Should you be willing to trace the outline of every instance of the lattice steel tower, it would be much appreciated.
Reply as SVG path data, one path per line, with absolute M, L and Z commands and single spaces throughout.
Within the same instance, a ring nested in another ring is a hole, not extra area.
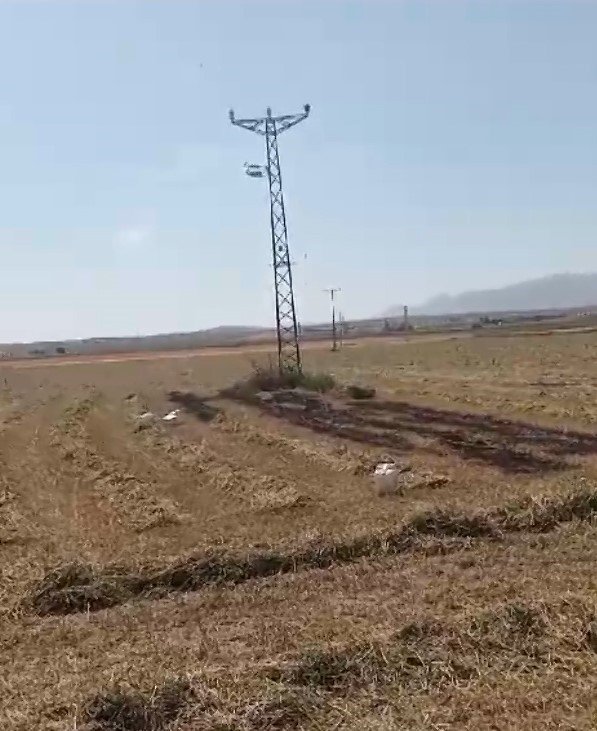
M 233 110 L 229 114 L 231 123 L 265 137 L 267 161 L 266 170 L 269 183 L 270 197 L 270 218 L 276 306 L 276 317 L 278 348 L 278 359 L 280 372 L 289 371 L 301 372 L 301 358 L 293 287 L 292 270 L 288 242 L 278 144 L 278 135 L 307 118 L 310 112 L 310 105 L 305 105 L 302 113 L 273 117 L 269 107 L 265 117 L 250 119 L 236 119 Z M 246 165 L 246 173 L 253 177 L 262 177 L 261 167 L 256 165 Z

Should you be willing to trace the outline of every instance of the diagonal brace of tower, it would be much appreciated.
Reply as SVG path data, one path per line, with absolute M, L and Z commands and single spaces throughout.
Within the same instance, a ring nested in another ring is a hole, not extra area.
M 279 135 L 308 117 L 310 112 L 310 106 L 305 104 L 303 112 L 295 114 L 274 117 L 269 107 L 265 117 L 250 119 L 236 119 L 233 110 L 229 111 L 232 124 L 266 137 L 267 174 L 270 194 L 270 221 L 276 307 L 276 319 L 278 350 L 278 360 L 280 372 L 301 372 L 302 368 L 292 275 L 292 269 L 289 250 L 278 143 Z

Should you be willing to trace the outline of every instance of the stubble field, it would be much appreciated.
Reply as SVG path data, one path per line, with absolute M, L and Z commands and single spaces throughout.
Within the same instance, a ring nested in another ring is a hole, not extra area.
M 333 373 L 339 385 L 331 394 L 250 404 L 221 394 L 267 355 L 242 353 L 103 363 L 3 365 L 0 371 L 0 726 L 1 730 L 156 731 L 295 729 L 589 729 L 597 728 L 597 548 L 594 521 L 597 511 L 597 333 L 356 344 L 335 355 L 320 348 L 305 352 L 307 369 Z M 372 491 L 371 473 L 377 461 L 392 457 L 404 467 L 399 494 L 381 497 Z M 341 386 L 357 382 L 377 387 L 375 399 L 352 401 Z M 180 416 L 168 423 L 160 417 L 177 408 Z

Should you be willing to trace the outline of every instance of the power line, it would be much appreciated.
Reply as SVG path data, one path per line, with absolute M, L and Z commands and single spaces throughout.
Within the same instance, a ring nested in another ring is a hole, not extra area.
M 276 300 L 276 320 L 279 369 L 281 373 L 287 371 L 301 372 L 302 368 L 292 275 L 292 267 L 289 250 L 278 144 L 278 135 L 306 119 L 310 112 L 310 105 L 306 104 L 302 113 L 273 117 L 271 108 L 267 109 L 266 116 L 252 119 L 236 119 L 232 109 L 229 114 L 232 124 L 265 137 L 266 145 L 266 170 L 269 184 L 270 198 L 270 221 L 275 294 Z M 262 166 L 245 164 L 246 173 L 251 177 L 263 177 Z

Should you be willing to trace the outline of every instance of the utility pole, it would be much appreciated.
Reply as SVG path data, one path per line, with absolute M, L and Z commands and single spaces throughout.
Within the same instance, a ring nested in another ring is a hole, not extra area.
M 267 162 L 266 166 L 270 195 L 270 216 L 271 238 L 276 306 L 276 321 L 278 348 L 278 361 L 280 373 L 302 371 L 300 347 L 292 278 L 292 268 L 289 251 L 285 210 L 282 189 L 282 182 L 278 143 L 278 135 L 308 118 L 311 106 L 307 104 L 301 113 L 273 117 L 271 108 L 267 109 L 265 117 L 246 119 L 236 119 L 233 109 L 228 113 L 232 124 L 265 137 Z M 260 166 L 246 165 L 246 173 L 252 177 L 261 177 Z
M 330 293 L 332 315 L 332 336 L 333 338 L 332 351 L 338 351 L 337 332 L 336 322 L 335 303 L 335 293 L 341 291 L 341 288 L 330 288 L 323 290 Z

